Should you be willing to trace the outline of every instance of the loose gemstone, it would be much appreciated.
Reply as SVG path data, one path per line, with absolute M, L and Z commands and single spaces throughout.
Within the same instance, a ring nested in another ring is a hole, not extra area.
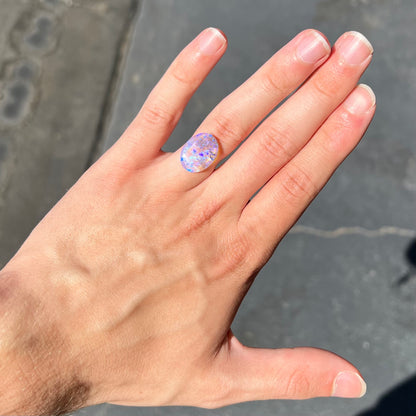
M 181 153 L 181 164 L 188 172 L 200 172 L 206 169 L 214 162 L 217 157 L 219 148 L 218 142 L 213 135 L 206 133 L 199 133 L 189 139 L 183 147 Z

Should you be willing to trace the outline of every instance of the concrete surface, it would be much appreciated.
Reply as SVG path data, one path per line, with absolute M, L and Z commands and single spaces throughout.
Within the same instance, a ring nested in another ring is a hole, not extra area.
M 71 1 L 66 0 L 0 0 L 0 7 L 0 251 L 0 263 L 4 264 L 17 249 L 33 227 L 84 171 L 95 143 L 115 73 L 132 10 L 137 2 L 130 0 L 106 1 L 96 0 Z
M 81 2 L 88 12 L 79 17 L 84 24 L 68 17 L 80 10 L 68 1 L 47 2 L 0 0 L 0 86 L 13 111 L 4 108 L 5 97 L 0 102 L 0 231 L 1 256 L 4 261 L 39 218 L 78 176 L 89 160 L 116 140 L 177 52 L 204 27 L 217 26 L 229 37 L 229 50 L 192 100 L 166 148 L 170 151 L 181 146 L 212 107 L 225 95 L 236 87 L 272 54 L 303 28 L 314 27 L 324 32 L 332 43 L 345 30 L 360 30 L 371 40 L 375 49 L 374 61 L 363 78 L 377 93 L 378 107 L 376 117 L 363 142 L 344 164 L 285 240 L 259 275 L 237 316 L 232 329 L 244 343 L 254 346 L 277 347 L 308 345 L 329 349 L 352 361 L 362 372 L 368 384 L 367 396 L 359 400 L 321 398 L 305 401 L 274 401 L 246 403 L 211 411 L 192 408 L 129 408 L 105 405 L 80 410 L 77 415 L 100 416 L 149 415 L 230 416 L 260 415 L 269 416 L 416 416 L 416 121 L 416 49 L 414 45 L 416 8 L 413 0 L 141 0 L 117 94 L 114 98 L 106 90 L 111 77 L 112 60 L 117 59 L 117 47 L 130 6 L 127 1 L 99 1 Z M 25 10 L 50 13 L 55 2 L 66 23 L 64 27 L 21 18 Z M 65 32 L 84 45 L 85 58 L 73 63 L 78 53 L 62 42 Z M 46 52 L 34 59 L 27 45 L 17 55 L 14 47 L 22 41 L 42 45 Z M 102 37 L 90 37 L 88 18 L 97 24 Z M 19 62 L 25 57 L 25 66 L 7 70 L 9 60 Z M 25 83 L 26 89 L 12 88 L 17 81 Z M 39 77 L 40 68 L 48 73 Z M 38 32 L 50 33 L 50 39 Z M 107 13 L 114 13 L 109 21 Z

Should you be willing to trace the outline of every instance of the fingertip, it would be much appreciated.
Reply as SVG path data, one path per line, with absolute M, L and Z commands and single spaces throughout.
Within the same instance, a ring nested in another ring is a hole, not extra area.
M 332 392 L 332 397 L 351 398 L 361 398 L 366 394 L 367 386 L 364 380 L 358 373 L 351 371 L 343 371 L 338 373 L 334 380 Z
M 314 29 L 308 29 L 300 33 L 297 49 L 297 54 L 301 61 L 307 64 L 321 64 L 329 57 L 331 50 L 329 43 L 325 36 L 320 32 Z
M 308 28 L 310 29 L 306 29 L 305 32 L 312 32 L 314 35 L 315 36 L 322 41 L 325 46 L 325 47 L 329 54 L 331 51 L 331 45 L 328 39 L 325 34 L 318 30 L 313 28 Z
M 222 31 L 218 29 L 213 27 L 209 27 L 200 33 L 197 38 L 197 42 L 199 51 L 204 55 L 209 56 L 215 55 L 222 51 L 226 47 L 227 41 L 226 37 Z
M 341 37 L 352 36 L 356 38 L 362 42 L 364 44 L 365 44 L 372 54 L 374 53 L 374 49 L 371 43 L 366 36 L 361 33 L 362 32 L 354 31 L 348 31 L 350 32 L 345 32 Z
M 214 30 L 214 31 L 218 32 L 219 35 L 222 36 L 226 43 L 228 43 L 228 39 L 223 30 L 220 29 L 215 27 L 209 27 L 208 29 Z
M 360 84 L 354 89 L 344 102 L 344 106 L 347 110 L 349 112 L 353 114 L 360 114 L 365 113 L 371 110 L 376 104 L 376 97 L 372 89 L 368 85 L 364 84 Z
M 353 31 L 344 33 L 336 42 L 334 46 L 336 51 L 339 53 L 340 63 L 346 64 L 352 66 L 363 65 L 367 66 L 371 60 L 374 52 L 374 48 L 369 41 L 363 34 Z
M 359 88 L 363 88 L 368 94 L 369 100 L 371 102 L 371 106 L 374 107 L 376 104 L 376 96 L 373 90 L 369 85 L 361 83 L 361 84 L 358 85 Z

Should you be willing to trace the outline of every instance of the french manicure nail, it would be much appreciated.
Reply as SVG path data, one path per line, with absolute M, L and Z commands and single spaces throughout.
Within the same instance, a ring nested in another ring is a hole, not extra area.
M 358 65 L 366 61 L 369 56 L 373 54 L 373 48 L 371 44 L 365 36 L 358 32 L 351 31 L 343 35 L 337 43 L 336 48 L 344 59 L 347 64 L 354 65 Z
M 350 371 L 339 372 L 334 381 L 332 395 L 333 397 L 354 398 L 359 398 L 364 396 L 366 392 L 366 383 L 357 373 Z
M 353 91 L 346 99 L 343 105 L 350 113 L 355 114 L 365 113 L 369 110 L 374 106 L 376 102 L 376 98 L 374 93 L 370 87 L 364 84 L 360 84 Z
M 226 40 L 224 36 L 218 29 L 212 28 L 208 28 L 201 33 L 198 38 L 198 41 L 200 52 L 206 55 L 213 55 L 219 51 L 225 44 Z
M 297 49 L 298 56 L 306 63 L 316 63 L 321 59 L 329 54 L 331 49 L 328 43 L 324 37 L 315 31 L 307 32 L 307 35 L 301 39 L 300 43 Z

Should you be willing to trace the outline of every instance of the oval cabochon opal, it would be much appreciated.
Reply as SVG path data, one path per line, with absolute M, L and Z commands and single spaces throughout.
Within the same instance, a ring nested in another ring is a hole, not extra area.
M 181 153 L 181 164 L 188 172 L 200 172 L 208 168 L 215 160 L 218 154 L 219 146 L 217 140 L 213 135 L 206 133 L 199 133 L 189 139 L 183 147 Z

